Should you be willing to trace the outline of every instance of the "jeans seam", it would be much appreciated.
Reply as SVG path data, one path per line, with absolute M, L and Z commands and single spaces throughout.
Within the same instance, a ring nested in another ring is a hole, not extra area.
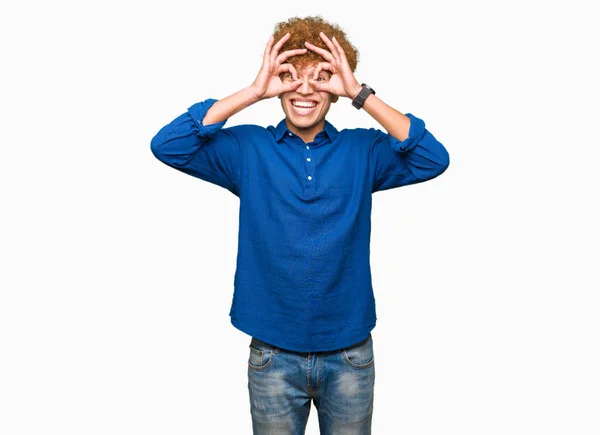
M 274 353 L 273 349 L 271 349 L 271 351 L 269 359 L 265 364 L 260 366 L 256 366 L 251 364 L 249 358 L 248 360 L 248 364 L 249 368 L 253 369 L 258 371 L 263 370 L 269 366 L 270 366 L 273 360 L 275 351 Z M 264 353 L 264 351 L 253 348 L 254 347 L 250 345 L 251 351 L 253 352 L 257 351 L 258 353 L 259 351 L 262 356 Z

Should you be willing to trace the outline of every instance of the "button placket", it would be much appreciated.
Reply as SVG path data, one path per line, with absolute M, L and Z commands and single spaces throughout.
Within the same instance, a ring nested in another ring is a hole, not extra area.
M 310 146 L 306 144 L 305 149 L 305 174 L 306 178 L 305 180 L 305 184 L 307 188 L 314 188 L 315 171 L 314 164 L 312 157 L 312 150 Z

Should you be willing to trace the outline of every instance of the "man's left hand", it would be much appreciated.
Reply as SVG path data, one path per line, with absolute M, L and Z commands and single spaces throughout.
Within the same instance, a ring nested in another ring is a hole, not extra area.
M 332 94 L 353 99 L 358 95 L 362 88 L 356 79 L 351 69 L 343 49 L 336 39 L 331 40 L 321 31 L 320 36 L 330 51 L 325 50 L 314 45 L 306 41 L 305 44 L 307 48 L 322 56 L 328 62 L 319 62 L 315 70 L 311 81 L 318 91 L 325 91 Z M 331 78 L 327 82 L 317 81 L 317 79 L 321 70 L 326 70 L 332 73 Z

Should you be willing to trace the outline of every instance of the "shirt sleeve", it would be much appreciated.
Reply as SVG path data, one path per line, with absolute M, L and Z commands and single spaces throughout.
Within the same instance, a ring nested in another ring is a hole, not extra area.
M 241 149 L 239 140 L 232 130 L 223 128 L 227 120 L 215 124 L 203 125 L 202 121 L 208 110 L 217 100 L 209 99 L 202 102 L 194 104 L 184 113 L 162 128 L 151 141 L 151 149 L 156 158 L 171 167 L 188 174 L 225 188 L 239 197 L 239 191 L 241 163 Z
M 426 128 L 423 120 L 407 112 L 406 114 L 411 119 L 409 135 L 404 141 L 400 141 L 390 135 L 379 130 L 371 129 L 374 134 L 374 140 L 370 152 L 370 159 L 373 170 L 373 183 L 372 192 L 380 191 L 417 183 L 432 179 L 444 172 L 449 165 L 449 155 L 446 149 Z

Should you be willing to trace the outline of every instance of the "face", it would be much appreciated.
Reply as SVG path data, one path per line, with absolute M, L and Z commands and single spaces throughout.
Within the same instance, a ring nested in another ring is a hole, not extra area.
M 338 97 L 326 91 L 316 91 L 315 84 L 311 82 L 316 65 L 297 70 L 298 76 L 302 81 L 302 84 L 294 91 L 284 93 L 279 96 L 284 111 L 286 116 L 286 123 L 289 129 L 300 136 L 312 140 L 316 134 L 323 130 L 326 116 L 331 104 L 337 101 Z M 328 81 L 332 74 L 328 71 L 321 70 L 317 82 Z M 282 81 L 293 81 L 291 73 L 286 72 L 281 75 Z

